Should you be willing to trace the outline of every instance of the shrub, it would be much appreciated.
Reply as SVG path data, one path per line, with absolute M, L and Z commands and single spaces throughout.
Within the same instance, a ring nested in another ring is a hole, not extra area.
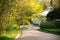
M 60 28 L 59 25 L 60 27 L 60 22 L 56 21 L 46 22 L 48 21 L 41 23 L 40 27 L 41 29 L 48 28 Z

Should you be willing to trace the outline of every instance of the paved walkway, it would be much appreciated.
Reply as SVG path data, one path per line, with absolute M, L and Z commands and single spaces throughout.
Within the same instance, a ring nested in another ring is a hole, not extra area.
M 24 29 L 23 34 L 20 38 L 19 34 L 15 40 L 60 40 L 60 35 L 56 35 L 43 32 L 42 32 L 35 30 L 25 30 Z M 35 28 L 36 28 L 36 27 L 35 26 Z

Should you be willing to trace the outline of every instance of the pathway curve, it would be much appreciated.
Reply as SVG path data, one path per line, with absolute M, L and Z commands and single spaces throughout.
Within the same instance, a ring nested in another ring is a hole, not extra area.
M 20 37 L 18 34 L 19 37 L 14 40 L 60 40 L 60 35 L 51 34 L 43 32 L 42 32 L 35 30 L 24 30 L 23 33 L 24 34 Z M 36 27 L 35 28 L 36 30 Z

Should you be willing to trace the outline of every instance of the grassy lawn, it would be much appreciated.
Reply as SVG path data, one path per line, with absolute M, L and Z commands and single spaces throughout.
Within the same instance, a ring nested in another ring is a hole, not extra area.
M 12 39 L 18 34 L 19 30 L 20 29 L 15 29 L 11 30 L 8 30 L 3 33 L 2 34 L 1 36 L 0 34 L 0 40 L 11 40 Z
M 60 35 L 60 28 L 55 28 L 53 29 L 49 28 L 51 29 L 44 28 L 46 29 L 38 29 L 38 31 L 47 32 L 48 33 Z
M 57 29 L 57 28 L 53 29 L 45 29 L 45 30 L 57 33 L 60 33 L 60 28 Z

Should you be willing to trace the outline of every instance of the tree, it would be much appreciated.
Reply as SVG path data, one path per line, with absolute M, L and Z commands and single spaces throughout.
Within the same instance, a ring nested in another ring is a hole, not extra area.
M 60 0 L 52 0 L 52 4 L 53 8 L 58 9 L 60 8 Z
M 36 14 L 42 12 L 43 10 L 43 6 L 41 4 L 37 3 L 35 2 L 37 1 L 31 0 L 0 0 L 0 7 L 1 5 L 0 10 L 0 15 L 1 13 L 0 20 L 0 28 L 2 32 L 2 29 L 1 28 L 5 29 L 3 30 L 8 30 L 14 28 L 14 27 L 19 26 L 23 24 L 28 24 L 29 23 L 28 20 L 31 19 L 32 14 Z M 15 26 L 15 25 L 16 25 L 17 26 Z
M 47 17 L 47 20 L 53 20 L 60 19 L 60 0 L 51 0 L 52 4 L 51 2 L 51 6 L 53 7 L 53 10 L 48 13 L 46 17 Z
M 54 10 L 50 12 L 49 12 L 46 17 L 48 21 L 49 20 L 54 20 L 58 19 L 59 21 L 60 17 L 60 13 L 59 10 Z

